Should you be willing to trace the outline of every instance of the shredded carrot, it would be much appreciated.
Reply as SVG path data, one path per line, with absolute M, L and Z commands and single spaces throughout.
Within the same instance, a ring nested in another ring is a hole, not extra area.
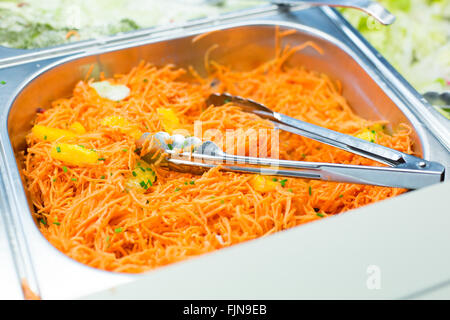
M 320 51 L 312 42 L 299 47 L 279 49 L 274 59 L 250 71 L 236 72 L 226 66 L 204 60 L 211 72 L 206 80 L 197 75 L 186 81 L 188 71 L 170 66 L 157 67 L 148 63 L 141 63 L 127 74 L 121 74 L 107 80 L 113 83 L 127 85 L 131 91 L 130 96 L 118 102 L 101 98 L 88 84 L 94 80 L 80 81 L 75 87 L 71 97 L 55 100 L 45 113 L 38 114 L 35 123 L 54 128 L 66 129 L 74 122 L 79 122 L 87 132 L 68 138 L 63 142 L 95 150 L 102 158 L 99 163 L 82 166 L 69 165 L 51 157 L 52 142 L 37 139 L 30 133 L 27 138 L 28 147 L 24 160 L 24 173 L 40 230 L 55 247 L 75 260 L 95 268 L 118 272 L 138 273 L 300 225 L 312 221 L 331 216 L 403 193 L 403 189 L 278 177 L 276 187 L 266 192 L 255 191 L 250 180 L 254 175 L 226 172 L 214 168 L 200 176 L 167 170 L 153 165 L 157 179 L 144 193 L 127 187 L 127 181 L 139 160 L 134 139 L 121 130 L 100 125 L 100 120 L 111 115 L 121 116 L 141 131 L 153 133 L 163 130 L 156 110 L 161 107 L 173 109 L 179 118 L 182 126 L 193 134 L 195 120 L 202 120 L 203 130 L 214 128 L 223 135 L 229 129 L 270 128 L 270 123 L 242 111 L 236 106 L 213 107 L 205 105 L 205 100 L 213 91 L 227 92 L 256 100 L 274 110 L 305 121 L 348 134 L 354 134 L 375 124 L 356 115 L 340 92 L 341 86 L 326 75 L 301 66 L 287 67 L 284 62 L 297 50 L 309 45 Z M 371 165 L 381 165 L 373 161 L 294 134 L 280 132 L 279 157 L 285 159 Z M 376 133 L 376 143 L 412 154 L 411 129 L 405 124 L 389 132 L 381 131 Z
M 209 35 L 215 33 L 213 32 L 217 32 L 214 30 L 213 31 L 209 31 L 209 32 L 202 33 L 196 36 L 192 39 L 192 43 L 194 43 L 208 36 Z
M 71 30 L 67 32 L 65 38 L 68 39 L 72 37 L 73 36 L 75 36 L 79 41 L 80 37 L 79 33 L 75 30 Z

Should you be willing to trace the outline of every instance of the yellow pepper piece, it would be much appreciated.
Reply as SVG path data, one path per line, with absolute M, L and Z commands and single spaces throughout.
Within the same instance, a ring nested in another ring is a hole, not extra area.
M 55 141 L 61 138 L 71 138 L 77 136 L 74 132 L 67 130 L 55 128 L 39 125 L 35 125 L 32 129 L 32 134 L 36 137 L 41 140 L 48 141 Z
M 79 166 L 90 164 L 94 164 L 98 163 L 98 158 L 99 158 L 98 154 L 94 151 L 90 150 L 78 145 L 69 144 L 65 143 L 58 143 L 52 147 L 51 152 L 51 156 L 55 159 L 62 161 L 68 164 Z
M 374 142 L 376 141 L 377 133 L 379 132 L 383 132 L 384 130 L 384 126 L 381 124 L 375 124 L 361 131 L 355 135 L 358 138 L 363 139 L 370 142 Z
M 148 188 L 152 186 L 156 179 L 156 173 L 152 169 L 150 165 L 145 162 L 141 161 L 137 161 L 135 168 L 132 170 L 132 174 L 129 178 L 127 182 L 127 187 L 132 188 L 139 192 L 145 192 Z
M 357 134 L 356 133 L 356 137 L 370 142 L 375 142 L 376 136 L 376 132 L 375 132 L 371 130 L 365 129 L 365 130 Z
M 180 127 L 180 121 L 179 119 L 173 110 L 169 108 L 157 108 L 157 113 L 161 122 L 163 129 L 170 134 L 172 134 L 172 132 Z
M 373 130 L 377 132 L 383 132 L 384 130 L 385 125 L 384 127 L 384 125 L 377 123 L 379 124 L 375 124 L 369 127 L 370 130 Z
M 254 175 L 250 180 L 251 185 L 256 191 L 261 192 L 266 192 L 273 191 L 276 189 L 277 183 L 276 181 L 273 181 L 273 177 L 267 176 L 258 175 Z
M 133 125 L 126 119 L 120 116 L 110 116 L 105 118 L 101 121 L 101 125 L 114 128 L 118 128 L 122 133 L 127 134 L 131 136 L 136 140 L 137 140 L 141 137 L 143 133 L 137 127 Z
M 75 122 L 68 128 L 72 131 L 78 134 L 82 134 L 86 133 L 86 130 L 81 123 L 77 121 L 78 122 Z
M 118 127 L 122 128 L 130 126 L 130 125 L 129 121 L 124 118 L 120 116 L 110 116 L 105 118 L 101 121 L 101 125 L 111 127 Z

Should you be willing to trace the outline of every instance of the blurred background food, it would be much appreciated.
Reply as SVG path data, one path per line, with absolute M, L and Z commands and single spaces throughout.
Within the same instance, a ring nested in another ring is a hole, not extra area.
M 383 26 L 372 18 L 352 9 L 345 9 L 341 10 L 343 14 L 352 25 L 359 30 L 370 43 L 422 94 L 430 91 L 441 92 L 450 90 L 450 0 L 378 0 L 398 18 L 392 26 Z M 450 110 L 446 108 L 439 108 L 441 112 L 450 119 Z
M 23 49 L 31 49 L 47 47 L 161 25 L 184 22 L 191 19 L 216 16 L 222 13 L 239 10 L 269 3 L 263 0 L 86 0 L 0 0 L 0 46 Z M 427 92 L 442 93 L 450 90 L 450 0 L 378 0 L 397 16 L 397 20 L 392 26 L 384 26 L 365 14 L 353 9 L 342 9 L 342 13 L 391 64 L 423 95 Z M 450 109 L 440 105 L 439 111 L 450 120 Z
M 13 48 L 28 49 L 47 47 L 75 41 L 83 40 L 160 25 L 186 21 L 194 18 L 209 17 L 222 13 L 241 9 L 264 3 L 260 0 L 229 0 L 213 1 L 191 0 L 56 0 L 0 0 L 0 45 Z

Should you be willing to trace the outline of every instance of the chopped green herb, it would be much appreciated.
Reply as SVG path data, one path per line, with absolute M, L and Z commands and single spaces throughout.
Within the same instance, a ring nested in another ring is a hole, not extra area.
M 132 174 L 135 178 L 137 175 L 135 171 L 132 171 Z
M 193 180 L 189 182 L 192 186 L 193 185 L 195 184 L 195 181 Z
M 285 185 L 287 181 L 287 179 L 284 179 L 280 181 L 281 186 L 284 187 L 285 187 Z
M 175 192 L 180 191 L 182 189 L 178 187 L 176 189 L 175 187 Z
M 83 145 L 78 145 L 82 148 L 85 148 L 85 146 Z
M 186 185 L 188 185 L 188 182 L 186 181 L 183 183 Z
M 341 194 L 340 193 L 339 198 L 342 198 L 343 196 L 343 194 Z
M 110 175 L 111 176 L 114 174 L 111 172 Z
M 107 176 L 103 175 L 99 178 L 101 179 L 105 179 L 106 177 Z
M 52 180 L 53 182 L 57 182 L 55 181 L 58 179 L 54 178 Z
M 103 158 L 98 158 L 98 161 L 105 161 L 107 159 Z
M 142 80 L 144 81 L 143 82 L 147 83 L 148 81 L 148 79 L 146 78 Z
M 309 186 L 308 190 L 310 197 L 312 194 L 312 188 L 313 187 Z
M 118 227 L 120 228 L 116 228 L 115 231 L 114 229 L 115 233 L 119 233 L 123 231 L 123 228 L 122 227 Z
M 271 179 L 275 182 L 277 182 L 279 180 L 276 178 Z
M 303 159 L 306 158 L 306 154 L 303 153 L 301 156 Z
M 370 142 L 374 143 L 374 139 L 371 139 Z
M 371 130 L 371 131 L 374 135 L 376 133 L 375 130 Z
M 318 212 L 317 214 L 316 212 L 316 215 L 322 218 L 325 216 L 323 214 Z
M 216 197 L 214 196 L 210 196 L 210 199 L 214 199 Z
M 47 222 L 43 219 L 39 219 L 39 222 L 45 225 L 47 225 Z
M 59 226 L 60 224 L 60 222 L 56 221 L 54 222 L 52 223 Z
M 173 145 L 172 144 L 168 144 L 169 151 L 170 150 L 174 149 L 173 148 Z
M 222 198 L 220 201 L 221 204 L 224 204 L 225 202 Z
M 59 154 L 61 152 L 61 148 L 58 146 L 57 145 L 56 150 Z
M 293 193 L 293 192 L 292 188 L 289 188 L 288 191 L 292 193 Z
M 146 191 L 148 189 L 148 185 L 143 181 L 140 182 L 141 187 L 145 189 Z
M 122 149 L 123 152 L 127 152 L 129 150 L 125 148 L 126 149 Z
M 45 140 L 47 140 L 47 136 L 45 134 L 44 139 Z
M 72 181 L 76 182 L 77 180 L 77 178 L 71 178 Z
M 65 173 L 69 172 L 68 171 L 68 168 L 65 166 L 62 167 L 62 168 Z

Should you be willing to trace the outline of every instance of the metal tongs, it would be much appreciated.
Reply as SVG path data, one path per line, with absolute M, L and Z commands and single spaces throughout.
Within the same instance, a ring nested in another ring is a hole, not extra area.
M 207 105 L 221 106 L 229 102 L 241 106 L 243 111 L 255 114 L 272 122 L 276 128 L 313 139 L 318 141 L 385 164 L 390 167 L 382 167 L 298 161 L 284 160 L 233 155 L 225 153 L 214 143 L 210 141 L 204 142 L 192 152 L 180 152 L 167 147 L 163 142 L 163 151 L 166 156 L 159 164 L 173 170 L 198 174 L 218 166 L 223 170 L 247 173 L 254 173 L 341 182 L 416 189 L 444 181 L 445 167 L 439 163 L 426 160 L 348 135 L 305 122 L 273 111 L 261 104 L 251 100 L 223 93 L 224 94 L 211 94 L 207 101 Z M 155 159 L 152 153 L 141 156 L 144 161 L 151 162 Z M 146 140 L 149 134 L 145 134 L 138 142 L 138 146 Z

